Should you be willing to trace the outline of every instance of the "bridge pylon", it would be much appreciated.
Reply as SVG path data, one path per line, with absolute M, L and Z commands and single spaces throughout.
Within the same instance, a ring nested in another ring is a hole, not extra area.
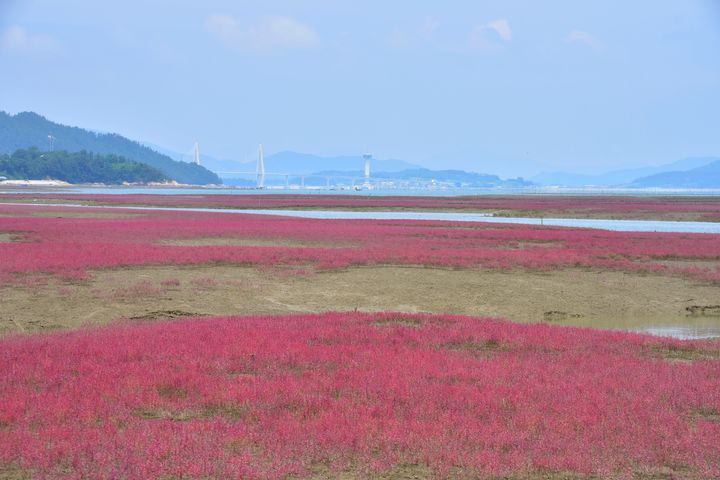
M 258 155 L 256 163 L 256 187 L 260 189 L 264 188 L 265 178 L 264 152 L 262 143 L 261 143 L 258 148 Z
M 193 150 L 193 161 L 196 165 L 200 165 L 200 157 L 199 144 L 197 141 L 194 143 Z

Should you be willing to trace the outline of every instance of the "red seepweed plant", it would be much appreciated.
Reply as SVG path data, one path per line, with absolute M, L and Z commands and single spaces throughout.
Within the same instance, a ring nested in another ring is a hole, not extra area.
M 19 276 L 45 271 L 67 278 L 86 278 L 88 270 L 138 265 L 174 265 L 219 263 L 300 268 L 335 269 L 358 265 L 395 264 L 459 268 L 538 269 L 581 267 L 678 275 L 711 281 L 720 280 L 720 270 L 715 266 L 703 266 L 701 261 L 716 262 L 720 257 L 720 243 L 713 234 L 638 233 L 532 226 L 425 221 L 371 220 L 323 220 L 224 213 L 176 212 L 147 212 L 131 218 L 36 218 L 37 207 L 5 205 L 0 211 L 15 216 L 0 216 L 0 232 L 10 232 L 17 241 L 0 242 L 0 282 L 19 281 Z M 167 240 L 217 238 L 262 239 L 271 242 L 257 245 L 167 244 Z M 46 207 L 46 211 L 67 211 L 62 207 Z
M 236 317 L 133 324 L 0 340 L 0 463 L 31 472 L 34 478 L 304 478 L 318 471 L 372 476 L 399 468 L 415 468 L 442 477 L 476 478 L 563 473 L 609 477 L 662 474 L 698 478 L 720 477 L 720 342 L 682 342 L 627 333 L 512 323 L 494 319 L 444 315 L 331 313 L 280 317 Z
M 114 205 L 148 205 L 168 207 L 193 207 L 250 209 L 263 208 L 345 208 L 412 209 L 421 210 L 430 209 L 529 212 L 548 212 L 584 214 L 601 214 L 611 217 L 615 214 L 627 214 L 659 216 L 674 214 L 710 221 L 717 221 L 720 211 L 720 202 L 717 198 L 707 197 L 569 196 L 534 195 L 516 196 L 452 196 L 448 197 L 412 196 L 323 195 L 291 194 L 230 195 L 224 194 L 182 195 L 130 194 L 46 194 L 39 198 L 71 202 L 80 201 Z M 38 195 L 26 194 L 0 194 L 0 200 L 37 200 Z

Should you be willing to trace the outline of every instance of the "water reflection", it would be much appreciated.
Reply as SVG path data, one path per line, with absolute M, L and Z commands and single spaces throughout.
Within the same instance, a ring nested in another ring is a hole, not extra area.
M 686 340 L 695 340 L 720 338 L 720 320 L 717 326 L 676 325 L 670 326 L 647 327 L 635 331 L 657 336 L 676 338 Z

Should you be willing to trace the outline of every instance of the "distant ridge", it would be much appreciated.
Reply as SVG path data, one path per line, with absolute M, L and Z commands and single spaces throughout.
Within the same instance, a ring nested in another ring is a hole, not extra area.
M 453 183 L 459 186 L 478 187 L 494 187 L 499 186 L 512 187 L 533 185 L 533 183 L 520 178 L 504 180 L 495 175 L 457 170 L 431 170 L 402 160 L 390 159 L 386 160 L 372 158 L 371 163 L 371 178 L 401 181 L 419 180 L 429 182 L 433 180 L 440 182 Z M 364 174 L 362 170 L 364 162 L 362 154 L 328 157 L 291 151 L 283 151 L 265 157 L 266 171 L 273 173 L 284 173 L 293 176 L 301 175 L 321 177 L 328 176 L 363 178 Z M 224 178 L 226 183 L 241 185 L 254 185 L 253 181 L 249 181 L 246 175 L 234 175 L 226 172 L 236 171 L 255 172 L 255 161 L 247 162 L 238 162 L 227 160 L 222 160 L 207 156 L 202 156 L 202 163 L 218 173 Z M 308 178 L 307 184 L 325 184 L 324 180 L 316 178 Z M 271 183 L 283 183 L 284 179 L 276 176 L 265 180 Z M 181 154 L 174 154 L 175 158 L 182 158 Z M 173 152 L 165 151 L 172 156 Z
M 67 126 L 53 122 L 34 112 L 22 112 L 13 116 L 0 110 L 0 153 L 10 154 L 19 149 L 37 147 L 46 151 L 49 146 L 48 134 L 54 137 L 54 149 L 72 152 L 86 151 L 101 154 L 109 154 L 121 156 L 133 161 L 154 167 L 167 177 L 180 183 L 201 185 L 222 183 L 218 176 L 204 167 L 189 163 L 178 162 L 139 143 L 117 134 L 100 134 L 76 127 Z
M 720 159 L 716 157 L 691 157 L 662 165 L 616 170 L 600 174 L 582 174 L 566 172 L 549 172 L 540 174 L 531 178 L 532 181 L 543 185 L 557 185 L 573 187 L 592 186 L 625 186 L 633 183 L 636 179 L 671 171 L 682 171 L 704 166 Z
M 634 187 L 647 188 L 653 187 L 658 188 L 720 188 L 720 159 L 697 168 L 693 168 L 685 171 L 670 171 L 639 178 L 633 181 L 631 185 Z

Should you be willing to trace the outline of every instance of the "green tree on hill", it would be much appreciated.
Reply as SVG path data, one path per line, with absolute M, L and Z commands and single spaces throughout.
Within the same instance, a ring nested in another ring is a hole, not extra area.
M 124 182 L 135 183 L 163 182 L 169 180 L 164 174 L 155 168 L 115 155 L 102 155 L 84 151 L 70 153 L 65 151 L 43 152 L 36 148 L 16 150 L 12 155 L 0 155 L 0 175 L 12 179 L 25 179 L 30 180 L 51 179 L 60 180 L 70 183 L 93 183 L 120 184 Z
M 176 161 L 145 146 L 117 134 L 104 134 L 52 122 L 34 112 L 22 112 L 12 116 L 0 110 L 0 153 L 10 154 L 18 149 L 26 149 L 34 146 L 50 149 L 49 135 L 53 136 L 54 149 L 70 152 L 91 151 L 100 154 L 109 154 L 121 156 L 133 161 L 151 166 L 158 170 L 169 179 L 174 180 L 180 183 L 201 185 L 222 183 L 221 179 L 214 173 L 199 165 Z

